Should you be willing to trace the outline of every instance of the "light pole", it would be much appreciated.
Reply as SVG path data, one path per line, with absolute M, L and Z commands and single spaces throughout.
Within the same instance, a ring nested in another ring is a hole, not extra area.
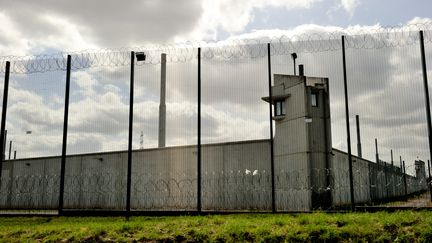
M 126 215 L 128 220 L 130 213 L 131 184 L 131 179 L 132 171 L 131 173 L 132 163 L 132 140 L 133 124 L 133 120 L 134 86 L 134 79 L 135 57 L 138 62 L 146 60 L 146 56 L 144 52 L 137 52 L 131 51 L 131 59 L 130 82 L 130 96 L 129 103 L 130 101 L 129 108 L 129 123 L 128 146 L 128 161 L 127 170 L 127 184 L 126 207 Z

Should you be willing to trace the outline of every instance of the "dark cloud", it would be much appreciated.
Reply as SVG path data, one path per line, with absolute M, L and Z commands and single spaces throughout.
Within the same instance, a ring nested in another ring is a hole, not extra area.
M 158 42 L 158 43 L 170 41 L 174 36 L 192 31 L 201 15 L 201 2 L 197 0 L 176 1 L 172 0 L 161 0 L 157 1 L 147 0 L 133 0 L 126 3 L 112 0 L 102 2 L 80 0 L 76 1 L 52 1 L 48 0 L 34 1 L 12 1 L 0 0 L 1 9 L 9 16 L 19 29 L 23 36 L 29 37 L 30 40 L 48 36 L 55 36 L 62 32 L 64 22 L 54 20 L 50 22 L 45 18 L 50 17 L 59 18 L 74 24 L 87 41 L 96 43 L 101 46 L 126 46 L 144 43 Z

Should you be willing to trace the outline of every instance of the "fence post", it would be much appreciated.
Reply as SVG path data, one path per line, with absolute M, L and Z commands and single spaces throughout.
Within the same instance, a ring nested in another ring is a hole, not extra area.
M 432 203 L 432 181 L 430 167 L 430 162 L 428 159 L 428 170 L 429 180 L 427 180 L 427 181 L 429 185 L 430 193 L 430 198 Z
M 386 198 L 390 197 L 389 196 L 388 184 L 387 171 L 387 165 L 385 164 L 388 164 L 384 161 L 383 160 L 384 170 L 385 184 Z
M 347 83 L 346 63 L 345 46 L 345 36 L 342 36 L 342 50 L 343 72 L 344 85 L 345 103 L 346 124 L 347 134 L 347 143 L 348 151 L 349 173 L 350 190 L 351 202 L 351 208 L 354 212 L 355 208 L 354 188 L 353 181 L 353 173 L 352 164 L 351 143 L 350 133 L 349 112 L 348 98 Z
M 402 166 L 403 168 L 402 161 L 402 157 L 400 155 L 400 170 L 402 173 Z
M 67 58 L 66 80 L 65 89 L 65 98 L 64 119 L 63 130 L 62 153 L 61 161 L 60 180 L 60 187 L 59 198 L 58 213 L 60 216 L 63 212 L 64 202 L 64 195 L 65 173 L 66 152 L 67 144 L 67 134 L 68 124 L 69 102 L 70 83 L 71 67 L 71 55 L 68 55 Z
M 429 179 L 430 177 L 430 161 L 428 159 L 428 169 Z
M 405 161 L 403 161 L 403 175 L 404 181 L 405 195 L 405 199 L 407 199 L 408 195 L 407 187 L 406 174 Z
M 425 96 L 426 109 L 427 121 L 428 134 L 429 150 L 430 158 L 432 158 L 432 132 L 431 119 L 430 106 L 429 95 L 428 86 L 427 71 L 425 53 L 424 42 L 423 31 L 419 31 L 420 44 L 421 60 L 422 68 L 423 80 Z
M 11 160 L 12 146 L 13 142 L 14 141 L 10 140 L 9 147 L 9 155 L 8 160 Z
M 129 217 L 130 213 L 131 191 L 131 178 L 132 156 L 132 141 L 133 133 L 132 135 L 133 129 L 133 114 L 134 92 L 134 73 L 135 59 L 135 55 L 134 51 L 131 51 L 131 55 L 130 84 L 129 117 L 129 128 L 128 141 L 128 145 L 127 178 L 127 185 L 126 206 L 126 216 Z
M 7 130 L 4 131 L 3 144 L 3 149 L 4 155 L 3 153 L 2 157 L 5 158 L 6 145 L 7 139 Z
M 5 146 L 6 142 L 5 140 L 6 134 L 5 130 L 6 116 L 7 107 L 8 95 L 9 82 L 10 68 L 10 62 L 8 61 L 7 60 L 6 65 L 4 83 L 4 87 L 3 91 L 4 91 L 3 95 L 2 112 L 1 123 L 0 132 L 1 136 L 0 143 L 0 150 L 1 148 L 0 155 L 1 156 L 0 163 L 0 182 L 1 184 L 2 166 L 3 161 L 5 158 Z
M 272 212 L 275 213 L 276 211 L 276 207 L 275 182 L 275 178 L 274 171 L 275 173 L 274 164 L 274 147 L 273 130 L 272 109 L 272 87 L 271 89 L 272 83 L 271 61 L 271 44 L 267 42 L 267 47 L 268 69 L 268 80 L 269 102 L 269 111 L 270 133 L 270 143 L 271 175 L 271 194 L 272 206 L 271 204 Z
M 197 211 L 201 213 L 202 207 L 201 196 L 202 194 L 201 189 L 202 191 L 201 184 L 201 170 L 202 172 L 201 163 L 201 111 L 201 49 L 199 46 L 198 51 L 197 59 L 198 63 L 198 75 L 197 79 L 198 83 L 198 88 L 197 92 L 198 92 L 197 96 L 198 100 L 198 117 L 197 130 L 198 128 L 197 135 L 197 146 L 198 144 L 197 151 L 197 168 L 198 172 L 197 177 Z

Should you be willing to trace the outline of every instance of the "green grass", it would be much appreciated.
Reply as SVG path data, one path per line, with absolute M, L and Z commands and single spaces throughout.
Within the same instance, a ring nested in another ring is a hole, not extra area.
M 383 212 L 375 213 L 343 213 L 327 214 L 323 213 L 301 214 L 245 214 L 198 216 L 156 217 L 133 217 L 128 221 L 121 217 L 32 217 L 0 218 L 0 242 L 66 242 L 71 241 L 96 242 L 103 241 L 130 242 L 134 241 L 149 242 L 163 241 L 168 242 L 291 242 L 319 242 L 323 241 L 328 242 L 432 242 L 432 212 L 420 212 L 405 211 L 390 213 Z

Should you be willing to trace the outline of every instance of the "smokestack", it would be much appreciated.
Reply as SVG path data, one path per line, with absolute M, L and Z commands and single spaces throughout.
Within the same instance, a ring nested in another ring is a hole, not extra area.
M 400 169 L 402 173 L 402 167 L 403 167 L 402 163 L 402 159 L 400 155 Z
M 166 54 L 162 52 L 161 57 L 161 69 L 160 96 L 159 117 L 159 127 L 158 142 L 159 148 L 165 147 L 166 129 L 166 106 L 165 102 L 166 86 Z
M 295 76 L 296 74 L 296 64 L 297 54 L 295 53 L 291 53 L 291 55 L 293 60 L 294 74 Z
M 11 156 L 12 146 L 12 141 L 11 139 L 9 146 L 9 158 L 7 159 L 11 160 Z
M 357 135 L 357 147 L 358 157 L 362 158 L 362 151 L 361 144 L 360 133 L 359 116 L 360 115 L 356 115 L 356 119 Z
M 394 166 L 393 156 L 393 152 L 391 148 L 391 165 Z
M 305 65 L 301 64 L 299 66 L 299 76 L 304 76 L 304 66 Z
M 379 164 L 380 164 L 379 158 L 378 147 L 377 143 L 377 139 L 375 137 L 375 143 L 376 157 L 376 163 Z

